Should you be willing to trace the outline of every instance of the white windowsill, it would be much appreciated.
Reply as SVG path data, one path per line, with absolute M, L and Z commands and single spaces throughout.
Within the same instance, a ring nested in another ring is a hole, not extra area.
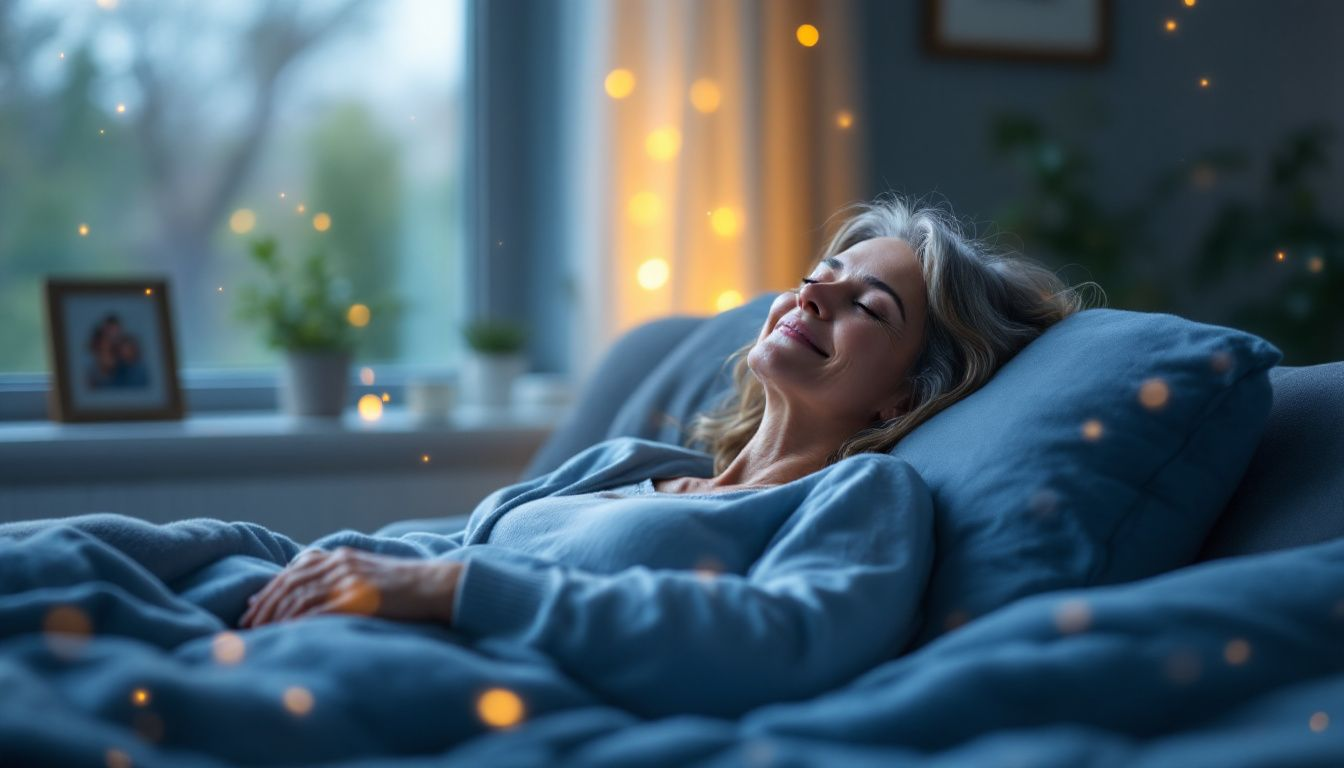
M 378 422 L 364 422 L 351 410 L 339 419 L 297 419 L 272 411 L 190 416 L 180 421 L 67 424 L 38 421 L 0 423 L 0 484 L 33 485 L 73 482 L 134 482 L 208 477 L 385 472 L 424 472 L 444 468 L 524 466 L 562 417 L 562 409 L 516 407 L 500 411 L 458 406 L 447 423 L 427 424 L 417 422 L 403 407 L 387 406 Z

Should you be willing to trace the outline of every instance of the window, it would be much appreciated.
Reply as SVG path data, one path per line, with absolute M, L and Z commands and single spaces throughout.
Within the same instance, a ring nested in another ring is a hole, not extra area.
M 46 370 L 41 284 L 47 274 L 102 276 L 161 274 L 169 279 L 179 361 L 189 383 L 207 371 L 272 367 L 279 354 L 265 347 L 261 330 L 237 317 L 239 287 L 260 277 L 246 256 L 251 240 L 275 235 L 283 257 L 294 260 L 319 247 L 348 279 L 352 300 L 377 308 L 362 333 L 357 362 L 447 366 L 460 354 L 463 256 L 463 158 L 465 87 L 465 9 L 463 0 L 21 0 L 0 6 L 0 173 L 0 374 Z

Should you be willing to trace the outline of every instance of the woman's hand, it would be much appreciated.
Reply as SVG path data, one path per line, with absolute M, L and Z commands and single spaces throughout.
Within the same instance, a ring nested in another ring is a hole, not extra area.
M 453 602 L 462 567 L 460 562 L 423 560 L 389 557 L 347 547 L 340 547 L 330 552 L 318 549 L 307 550 L 297 557 L 263 589 L 249 599 L 250 605 L 239 621 L 239 628 L 252 628 L 270 623 L 307 616 L 332 613 L 347 613 L 410 621 L 422 620 L 451 623 Z

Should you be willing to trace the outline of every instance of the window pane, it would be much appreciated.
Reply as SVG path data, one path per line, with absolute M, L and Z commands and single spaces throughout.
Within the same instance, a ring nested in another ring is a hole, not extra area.
M 463 0 L 300 0 L 282 3 L 228 0 L 33 0 L 0 6 L 0 186 L 0 373 L 46 369 L 40 280 L 47 274 L 103 276 L 162 274 L 169 278 L 180 364 L 186 368 L 273 365 L 279 353 L 266 347 L 262 326 L 239 318 L 240 296 L 262 277 L 248 257 L 249 245 L 263 235 L 277 238 L 281 258 L 295 265 L 316 248 L 345 279 L 346 300 L 370 307 L 370 322 L 359 330 L 359 360 L 447 364 L 459 354 L 462 298 L 462 186 L 465 14 Z

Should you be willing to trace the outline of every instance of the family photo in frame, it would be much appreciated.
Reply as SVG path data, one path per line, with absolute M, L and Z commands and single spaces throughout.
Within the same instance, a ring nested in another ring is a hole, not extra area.
M 108 280 L 48 278 L 45 283 L 48 352 L 52 377 L 50 412 L 55 421 L 72 422 L 165 419 L 180 419 L 184 411 L 178 376 L 167 281 L 161 278 Z

